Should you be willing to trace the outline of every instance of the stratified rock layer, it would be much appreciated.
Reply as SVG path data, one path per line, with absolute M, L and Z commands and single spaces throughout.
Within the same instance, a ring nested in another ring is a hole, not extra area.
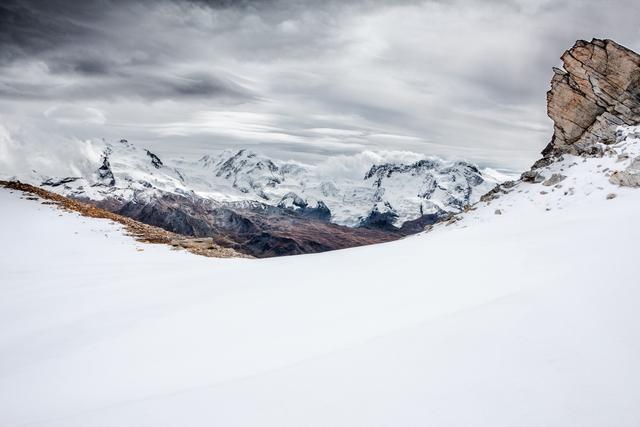
M 551 83 L 551 90 L 547 93 L 548 115 L 554 122 L 554 133 L 551 143 L 544 149 L 543 154 L 570 152 L 578 153 L 597 142 L 607 143 L 615 141 L 615 131 L 618 125 L 640 125 L 640 55 L 610 40 L 594 39 L 590 42 L 580 41 L 562 55 L 564 70 L 554 69 L 555 73 Z

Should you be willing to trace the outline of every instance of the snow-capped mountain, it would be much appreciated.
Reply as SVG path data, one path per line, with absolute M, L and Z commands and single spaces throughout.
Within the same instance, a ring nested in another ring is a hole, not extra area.
M 406 164 L 392 163 L 372 165 L 369 171 L 360 179 L 326 176 L 314 165 L 278 161 L 249 150 L 225 151 L 217 155 L 206 155 L 195 161 L 165 159 L 157 153 L 139 147 L 125 139 L 115 142 L 104 142 L 99 160 L 92 171 L 89 167 L 79 176 L 44 176 L 36 174 L 17 178 L 34 184 L 46 186 L 66 196 L 96 201 L 114 200 L 120 203 L 135 201 L 149 202 L 165 194 L 175 194 L 193 199 L 200 198 L 216 206 L 235 206 L 254 203 L 277 207 L 350 227 L 380 225 L 381 217 L 385 227 L 401 227 L 405 222 L 427 215 L 444 215 L 461 211 L 466 206 L 475 202 L 504 178 L 488 170 L 483 171 L 466 162 L 449 162 L 433 158 Z
M 101 208 L 183 235 L 213 238 L 217 244 L 257 257 L 316 252 L 387 241 L 421 231 L 428 225 L 461 211 L 501 181 L 500 176 L 465 162 L 449 162 L 437 159 L 423 159 L 407 163 L 390 163 L 372 164 L 360 174 L 329 175 L 323 166 L 274 160 L 249 150 L 225 151 L 216 155 L 205 155 L 197 160 L 171 159 L 122 138 L 113 142 L 92 142 L 88 150 L 75 150 L 86 154 L 72 171 L 62 170 L 54 174 L 42 174 L 35 170 L 11 178 L 42 187 L 65 196 L 91 203 Z

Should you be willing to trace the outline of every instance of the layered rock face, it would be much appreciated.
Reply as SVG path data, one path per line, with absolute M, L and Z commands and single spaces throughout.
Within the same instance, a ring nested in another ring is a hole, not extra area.
M 551 90 L 547 93 L 548 115 L 554 122 L 554 133 L 551 143 L 543 150 L 544 155 L 552 154 L 569 153 L 580 154 L 597 142 L 609 143 L 615 141 L 615 129 L 621 125 L 640 125 L 640 55 L 610 40 L 593 39 L 591 42 L 579 41 L 562 56 L 564 70 L 554 69 L 554 76 L 551 83 Z

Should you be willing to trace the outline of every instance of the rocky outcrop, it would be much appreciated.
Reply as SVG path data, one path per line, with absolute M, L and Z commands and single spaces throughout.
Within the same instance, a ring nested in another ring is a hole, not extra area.
M 43 181 L 41 184 L 43 186 L 57 187 L 63 185 L 76 181 L 80 179 L 80 177 L 65 177 L 67 178 L 58 179 L 54 179 L 50 178 Z
M 582 163 L 588 162 L 588 158 L 599 157 L 615 158 L 615 164 L 602 169 L 597 165 L 598 173 L 605 174 L 611 184 L 629 187 L 640 187 L 640 154 L 634 148 L 640 135 L 640 55 L 610 40 L 594 39 L 590 42 L 580 40 L 561 56 L 564 66 L 563 70 L 555 68 L 547 98 L 548 115 L 554 121 L 554 133 L 551 141 L 542 152 L 544 157 L 535 162 L 531 169 L 522 173 L 520 180 L 502 183 L 481 198 L 482 202 L 488 203 L 512 191 L 513 187 L 523 183 L 551 187 L 550 192 L 562 188 L 567 177 L 562 172 L 579 164 L 573 155 L 582 157 Z M 564 195 L 574 195 L 574 187 L 563 190 Z M 610 193 L 606 199 L 614 199 L 616 194 Z M 550 194 L 545 189 L 539 194 Z
M 99 167 L 97 172 L 98 174 L 97 185 L 114 186 L 116 182 L 113 172 L 112 172 L 109 160 L 109 151 L 107 151 L 103 154 L 102 163 L 100 167 Z
M 629 166 L 627 166 L 625 170 L 617 171 L 612 174 L 609 180 L 613 184 L 630 187 L 640 187 L 640 157 L 633 160 Z
M 550 90 L 547 94 L 548 114 L 554 123 L 554 132 L 552 140 L 542 153 L 546 155 L 562 153 L 584 154 L 585 150 L 591 150 L 596 142 L 609 143 L 614 142 L 616 127 L 622 125 L 636 125 L 640 123 L 640 55 L 610 40 L 594 39 L 590 42 L 580 40 L 561 57 L 564 70 L 555 68 Z
M 390 231 L 396 231 L 397 229 L 394 225 L 398 217 L 398 216 L 391 206 L 387 203 L 383 211 L 379 210 L 375 205 L 373 209 L 366 217 L 362 219 L 359 226 L 368 229 L 374 229 Z
M 294 192 L 290 192 L 285 195 L 277 206 L 280 208 L 292 211 L 302 216 L 329 222 L 331 219 L 331 212 L 324 202 L 318 200 L 315 207 L 309 206 L 308 202 L 295 193 Z
M 144 150 L 146 151 L 146 154 L 151 160 L 152 165 L 157 169 L 159 169 L 162 165 L 163 167 L 163 163 L 158 156 L 148 150 Z
M 553 186 L 558 184 L 563 181 L 567 178 L 565 175 L 557 173 L 553 173 L 550 178 L 549 178 L 542 183 L 542 185 L 547 186 Z

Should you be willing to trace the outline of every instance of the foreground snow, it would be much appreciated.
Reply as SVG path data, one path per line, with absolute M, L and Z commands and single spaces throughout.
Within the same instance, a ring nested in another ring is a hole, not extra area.
M 163 246 L 143 245 L 121 235 L 117 225 L 60 212 L 0 189 L 0 236 L 0 424 L 46 426 L 302 426 L 636 426 L 640 424 L 640 323 L 636 312 L 640 295 L 636 250 L 640 235 L 640 190 L 612 187 L 599 165 L 614 159 L 579 159 L 562 172 L 569 175 L 560 190 L 528 183 L 450 226 L 439 226 L 429 233 L 386 244 L 322 254 L 264 260 L 215 260 L 172 251 Z M 571 186 L 573 196 L 562 194 Z

